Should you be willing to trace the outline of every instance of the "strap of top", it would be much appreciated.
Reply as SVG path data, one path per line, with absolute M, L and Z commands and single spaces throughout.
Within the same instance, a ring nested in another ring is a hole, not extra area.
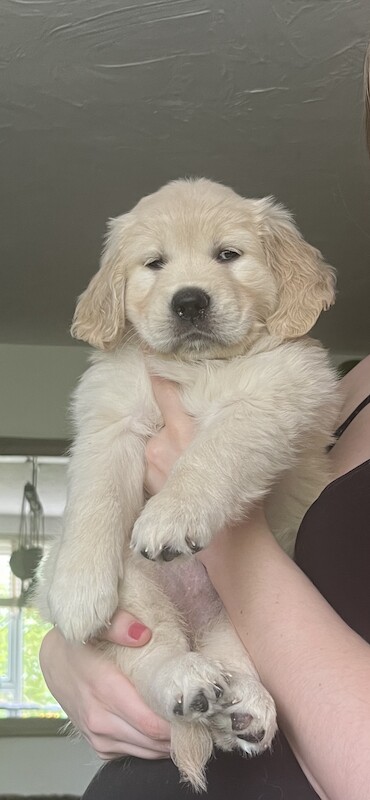
M 341 437 L 344 432 L 355 418 L 370 402 L 370 395 L 363 399 L 354 410 L 347 418 L 337 429 L 334 434 L 335 439 L 337 440 Z M 335 442 L 328 446 L 328 451 L 332 449 L 336 442 Z

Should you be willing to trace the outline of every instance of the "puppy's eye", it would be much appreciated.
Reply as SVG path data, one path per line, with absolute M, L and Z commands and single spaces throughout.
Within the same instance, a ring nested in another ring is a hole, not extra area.
M 226 262 L 233 261 L 239 258 L 241 255 L 240 251 L 239 251 L 229 248 L 221 250 L 216 257 L 218 261 L 222 263 Z
M 158 270 L 162 268 L 164 266 L 165 262 L 164 258 L 160 256 L 156 259 L 151 260 L 145 263 L 145 266 L 153 270 Z

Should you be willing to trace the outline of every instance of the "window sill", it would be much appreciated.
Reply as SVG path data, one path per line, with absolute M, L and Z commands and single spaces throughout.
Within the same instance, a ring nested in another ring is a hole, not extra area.
M 9 718 L 5 719 L 0 719 L 0 738 L 13 737 L 43 737 L 64 736 L 68 735 L 69 730 L 65 731 L 65 726 L 68 721 L 67 719 L 52 719 L 30 718 L 20 719 L 22 718 Z

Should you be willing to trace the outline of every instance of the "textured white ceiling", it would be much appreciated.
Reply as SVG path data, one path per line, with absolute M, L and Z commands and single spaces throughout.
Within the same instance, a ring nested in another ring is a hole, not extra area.
M 204 175 L 229 184 L 246 196 L 274 195 L 291 208 L 307 238 L 323 250 L 340 274 L 337 306 L 320 322 L 318 331 L 327 345 L 340 352 L 366 352 L 370 337 L 370 168 L 365 151 L 362 112 L 362 64 L 370 29 L 370 0 L 139 0 L 0 0 L 1 57 L 0 116 L 1 224 L 0 342 L 69 344 L 68 328 L 76 297 L 96 269 L 106 219 L 127 210 L 142 196 L 170 179 L 186 175 Z

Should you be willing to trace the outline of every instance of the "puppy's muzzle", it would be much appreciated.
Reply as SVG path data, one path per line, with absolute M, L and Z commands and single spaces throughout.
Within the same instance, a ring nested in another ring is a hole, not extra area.
M 210 296 L 200 288 L 196 287 L 186 287 L 176 292 L 171 301 L 171 308 L 178 319 L 185 323 L 195 325 L 204 320 L 208 308 L 210 304 Z

